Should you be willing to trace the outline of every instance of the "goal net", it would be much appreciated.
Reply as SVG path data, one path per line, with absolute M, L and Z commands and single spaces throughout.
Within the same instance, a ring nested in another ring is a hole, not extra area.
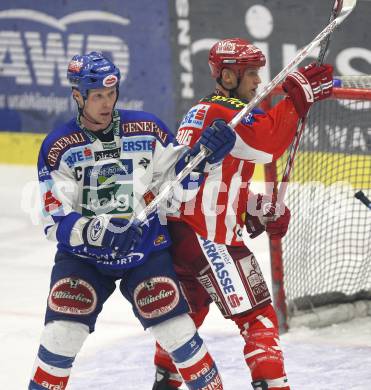
M 280 315 L 289 327 L 300 325 L 315 326 L 322 326 L 346 320 L 358 315 L 371 315 L 371 210 L 354 196 L 360 190 L 371 199 L 371 77 L 347 77 L 342 80 L 342 87 L 334 89 L 334 98 L 314 105 L 310 113 L 297 156 L 285 199 L 292 215 L 288 232 L 279 245 L 271 241 L 272 266 L 276 273 L 273 278 L 276 284 L 273 288 L 275 299 L 281 311 Z M 287 153 L 276 163 L 274 175 L 280 180 L 287 160 Z

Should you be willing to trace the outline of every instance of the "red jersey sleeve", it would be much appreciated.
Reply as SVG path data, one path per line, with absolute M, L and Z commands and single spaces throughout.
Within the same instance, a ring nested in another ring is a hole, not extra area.
M 230 154 L 233 158 L 249 161 L 253 163 L 268 163 L 279 158 L 290 145 L 296 133 L 297 123 L 299 118 L 293 105 L 290 99 L 286 98 L 281 101 L 265 114 L 260 112 L 253 112 L 249 114 L 236 126 L 235 130 L 237 137 L 235 145 Z M 185 144 L 192 147 L 199 138 L 203 129 L 207 126 L 209 126 L 217 119 L 223 119 L 228 123 L 246 104 L 238 99 L 225 97 L 217 95 L 212 96 L 202 99 L 199 103 L 191 108 L 184 118 L 179 128 L 177 135 L 177 139 L 180 144 Z
M 254 163 L 268 163 L 279 158 L 290 145 L 295 135 L 299 118 L 290 99 L 284 99 L 265 114 L 261 113 L 254 113 L 249 114 L 236 126 L 235 131 L 237 135 L 236 143 L 230 154 L 237 159 L 247 160 Z M 213 104 L 207 119 L 213 117 L 213 121 L 218 118 L 223 119 L 229 122 L 243 106 L 236 110 L 221 104 Z
M 236 128 L 237 138 L 235 146 L 231 153 L 232 156 L 241 159 L 250 160 L 257 163 L 266 163 L 278 159 L 291 144 L 295 135 L 299 118 L 293 105 L 290 99 L 284 99 L 265 114 L 254 114 L 255 121 L 250 125 L 243 125 L 241 122 Z
M 176 138 L 179 144 L 186 145 L 193 147 L 194 145 L 200 137 L 202 132 L 204 128 L 208 126 L 212 121 L 210 122 L 208 113 L 211 107 L 209 104 L 201 104 L 201 103 L 192 107 L 184 117 L 181 123 L 177 132 Z

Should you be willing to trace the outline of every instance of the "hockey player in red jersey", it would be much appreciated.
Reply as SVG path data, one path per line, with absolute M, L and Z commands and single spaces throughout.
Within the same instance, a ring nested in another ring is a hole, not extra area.
M 332 67 L 328 65 L 319 66 L 312 64 L 290 74 L 283 83 L 287 96 L 266 114 L 256 108 L 235 127 L 237 138 L 234 148 L 219 167 L 210 170 L 197 196 L 193 201 L 183 204 L 177 219 L 169 222 L 169 228 L 173 243 L 171 251 L 177 274 L 192 311 L 191 315 L 198 328 L 203 322 L 213 299 L 225 317 L 235 322 L 244 340 L 244 358 L 250 370 L 253 388 L 261 390 L 289 390 L 279 338 L 278 323 L 267 286 L 253 253 L 244 245 L 242 234 L 244 226 L 252 237 L 265 230 L 273 239 L 283 237 L 287 230 L 291 214 L 286 206 L 265 210 L 271 199 L 260 194 L 254 195 L 249 192 L 249 185 L 254 171 L 255 163 L 268 163 L 279 158 L 292 142 L 299 118 L 305 116 L 313 102 L 329 97 L 332 92 Z M 260 82 L 259 69 L 265 65 L 266 59 L 261 50 L 242 38 L 220 40 L 210 49 L 209 62 L 212 77 L 217 80 L 215 92 L 201 100 L 188 111 L 180 125 L 177 135 L 178 142 L 192 146 L 196 142 L 204 128 L 219 119 L 229 122 L 246 103 L 254 97 Z M 167 353 L 158 344 L 154 361 L 157 367 L 154 390 L 169 390 L 178 388 L 181 384 L 181 379 Z

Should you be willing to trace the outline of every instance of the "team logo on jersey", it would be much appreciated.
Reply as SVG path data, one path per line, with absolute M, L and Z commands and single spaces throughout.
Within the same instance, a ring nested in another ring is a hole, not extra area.
M 154 241 L 154 245 L 157 246 L 158 246 L 167 242 L 165 235 L 160 234 L 159 237 L 158 235 Z
M 45 210 L 49 213 L 53 213 L 54 211 L 59 209 L 62 205 L 62 204 L 53 194 L 51 190 L 48 190 L 43 196 L 44 206 Z
M 246 102 L 244 102 L 236 98 L 232 98 L 219 95 L 211 95 L 211 96 L 203 98 L 201 102 L 207 102 L 218 103 L 221 105 L 232 109 L 239 110 L 246 106 Z
M 130 159 L 122 159 L 115 163 L 92 166 L 86 167 L 84 173 L 84 185 L 90 186 L 97 187 L 104 185 L 113 184 L 117 182 L 126 181 L 131 181 L 133 177 L 133 161 Z
M 123 216 L 130 216 L 133 211 L 133 186 L 131 182 L 127 184 L 115 184 L 105 187 L 97 189 L 96 190 L 87 188 L 83 190 L 82 214 L 85 216 L 93 216 L 101 214 L 119 214 Z
M 171 278 L 164 276 L 157 276 L 149 279 L 139 284 L 134 291 L 134 301 L 139 313 L 143 318 L 150 319 L 156 318 L 165 315 L 174 309 L 178 304 L 180 297 L 179 291 L 175 282 Z
M 147 158 L 143 157 L 139 162 L 138 164 L 142 166 L 143 166 L 144 169 L 148 169 L 147 168 L 150 164 L 150 160 Z
M 205 117 L 206 119 L 207 112 L 210 107 L 209 105 L 199 104 L 194 107 L 187 113 L 183 119 L 183 120 L 180 125 L 180 127 L 184 127 L 188 126 L 201 129 L 204 127 Z
M 45 176 L 50 176 L 50 172 L 46 166 L 45 166 L 41 169 L 40 169 L 38 173 L 39 177 L 40 178 L 47 177 Z
M 243 117 L 241 121 L 242 124 L 247 125 L 252 125 L 255 121 L 254 114 L 255 113 L 251 112 L 250 113 Z
M 110 159 L 119 158 L 121 153 L 121 148 L 114 148 L 116 149 L 106 150 L 94 152 L 95 161 L 98 161 L 106 159 Z
M 103 149 L 107 150 L 116 148 L 117 146 L 117 145 L 116 141 L 112 141 L 110 142 L 102 142 L 103 148 Z
M 155 196 L 152 191 L 147 191 L 143 196 L 144 201 L 147 206 L 155 197 Z
M 51 167 L 53 167 L 56 165 L 59 158 L 62 152 L 70 146 L 80 144 L 85 142 L 85 139 L 82 133 L 75 133 L 68 135 L 60 138 L 52 144 L 52 145 L 49 150 L 47 157 L 48 162 Z
M 84 173 L 84 184 L 82 202 L 82 214 L 85 216 L 90 216 L 102 214 L 130 214 L 133 210 L 133 161 L 130 159 L 123 159 L 114 164 L 106 164 L 86 167 Z
M 73 148 L 66 153 L 63 157 L 64 162 L 65 161 L 69 168 L 73 167 L 77 164 L 84 161 L 93 159 L 93 154 L 91 149 L 87 147 L 80 147 L 76 148 Z
M 150 133 L 154 135 L 163 145 L 167 145 L 168 134 L 158 126 L 155 122 L 151 121 L 140 121 L 136 122 L 128 122 L 123 124 L 122 126 L 124 134 L 129 134 L 136 133 L 146 135 Z
M 124 139 L 122 144 L 122 148 L 124 152 L 134 152 L 149 151 L 153 151 L 155 147 L 155 141 L 154 137 L 150 136 L 151 137 L 131 137 L 127 139 Z
M 179 144 L 184 145 L 190 145 L 193 134 L 193 129 L 184 128 L 180 128 L 177 133 L 176 138 Z
M 124 257 L 121 258 L 117 258 L 113 260 L 95 260 L 95 262 L 101 266 L 107 267 L 108 269 L 119 270 L 120 270 L 133 267 L 133 266 L 137 266 L 143 263 L 146 259 L 143 252 L 133 252 L 128 255 Z
M 51 289 L 48 299 L 48 305 L 50 309 L 56 312 L 73 315 L 87 315 L 91 313 L 95 310 L 97 303 L 97 295 L 93 286 L 84 280 L 77 278 L 67 277 L 57 281 Z

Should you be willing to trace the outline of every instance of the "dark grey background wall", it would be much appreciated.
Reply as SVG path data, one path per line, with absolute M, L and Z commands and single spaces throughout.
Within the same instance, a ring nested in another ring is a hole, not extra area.
M 180 118 L 190 105 L 197 99 L 210 92 L 213 84 L 209 76 L 207 61 L 207 51 L 216 39 L 238 36 L 251 40 L 263 50 L 268 60 L 267 65 L 262 73 L 264 83 L 269 81 L 292 59 L 298 49 L 308 43 L 327 25 L 334 0 L 257 0 L 253 1 L 239 0 L 169 0 L 172 33 L 171 38 L 173 52 L 176 111 L 176 118 Z M 371 74 L 371 32 L 369 20 L 371 13 L 371 0 L 359 0 L 355 10 L 333 36 L 327 61 L 335 65 L 335 74 L 342 75 Z
M 236 36 L 245 37 L 259 46 L 267 56 L 268 62 L 262 73 L 263 82 L 267 82 L 289 62 L 298 48 L 308 43 L 327 23 L 333 0 L 154 0 L 89 0 L 41 0 L 33 4 L 26 0 L 1 0 L 0 9 L 0 131 L 47 132 L 54 126 L 70 117 L 74 112 L 74 103 L 69 97 L 69 87 L 65 77 L 67 63 L 73 54 L 80 54 L 94 49 L 102 51 L 111 57 L 120 66 L 123 76 L 119 106 L 150 111 L 158 115 L 174 129 L 187 109 L 198 99 L 211 92 L 212 84 L 207 63 L 207 53 L 212 44 L 218 39 Z M 371 0 L 358 0 L 357 8 L 334 36 L 328 60 L 335 65 L 337 74 L 371 74 L 371 53 L 369 19 L 371 12 Z

